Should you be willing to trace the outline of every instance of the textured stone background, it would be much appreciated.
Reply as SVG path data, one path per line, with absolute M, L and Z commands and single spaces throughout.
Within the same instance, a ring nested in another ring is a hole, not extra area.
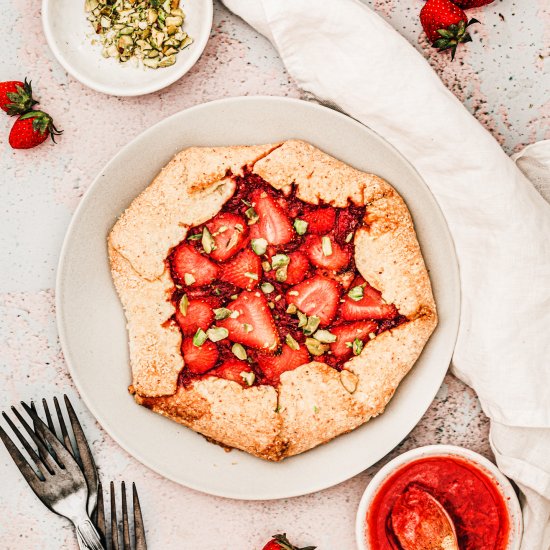
M 10 120 L 0 116 L 1 215 L 0 220 L 0 408 L 21 400 L 66 393 L 75 401 L 104 479 L 136 481 L 139 485 L 151 549 L 173 547 L 186 550 L 259 549 L 272 532 L 287 531 L 299 545 L 316 543 L 320 550 L 350 550 L 354 548 L 354 517 L 361 494 L 378 465 L 336 487 L 309 496 L 273 502 L 241 502 L 212 497 L 181 487 L 154 474 L 120 449 L 101 428 L 79 400 L 65 366 L 56 331 L 54 308 L 54 276 L 62 239 L 75 208 L 99 168 L 126 143 L 155 122 L 186 107 L 217 98 L 251 94 L 302 96 L 268 42 L 216 2 L 212 36 L 201 59 L 183 79 L 161 92 L 138 98 L 114 98 L 91 91 L 67 75 L 48 50 L 41 28 L 39 3 L 29 0 L 0 0 L 0 80 L 31 76 L 41 99 L 64 132 L 56 147 L 46 144 L 36 150 L 13 152 L 6 143 Z M 430 48 L 423 37 L 417 15 L 423 3 L 419 0 L 364 0 L 420 50 L 447 85 L 510 154 L 522 146 L 550 136 L 549 68 L 550 32 L 550 8 L 547 0 L 497 0 L 490 6 L 470 13 L 482 22 L 472 29 L 474 42 L 461 50 L 454 63 Z M 48 513 L 29 490 L 2 447 L 0 451 L 0 547 L 8 549 L 42 549 L 77 548 L 72 531 L 65 520 Z M 487 439 L 488 425 L 474 393 L 449 374 L 424 419 L 390 456 L 410 448 L 431 443 L 454 443 L 491 456 Z

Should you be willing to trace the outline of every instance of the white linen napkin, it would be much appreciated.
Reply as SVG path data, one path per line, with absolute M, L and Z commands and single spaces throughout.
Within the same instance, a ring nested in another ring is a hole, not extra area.
M 523 550 L 543 549 L 543 532 L 550 513 L 550 457 L 546 465 L 537 449 L 550 449 L 550 249 L 550 207 L 500 146 L 443 84 L 419 53 L 383 19 L 357 0 L 235 0 L 223 0 L 227 6 L 268 38 L 279 52 L 286 67 L 299 86 L 319 100 L 333 104 L 382 135 L 414 164 L 439 202 L 453 235 L 461 271 L 462 305 L 459 335 L 452 363 L 453 372 L 476 390 L 485 413 L 492 419 L 492 441 L 499 466 L 522 487 L 526 513 Z M 518 160 L 523 169 L 526 162 Z

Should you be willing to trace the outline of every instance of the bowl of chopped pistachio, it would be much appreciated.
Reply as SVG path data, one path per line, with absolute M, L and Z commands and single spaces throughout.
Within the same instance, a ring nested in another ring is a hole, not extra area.
M 157 91 L 171 84 L 183 76 L 198 60 L 210 35 L 213 11 L 212 0 L 43 0 L 42 7 L 43 25 L 48 44 L 60 64 L 74 77 L 88 87 L 107 94 L 119 96 L 137 96 Z

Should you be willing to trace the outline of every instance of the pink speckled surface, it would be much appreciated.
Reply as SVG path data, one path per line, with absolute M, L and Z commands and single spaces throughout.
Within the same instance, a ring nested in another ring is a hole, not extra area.
M 41 29 L 38 3 L 27 0 L 0 0 L 1 41 L 0 80 L 31 76 L 39 97 L 65 133 L 56 147 L 47 144 L 35 150 L 13 152 L 6 143 L 10 120 L 0 116 L 0 150 L 2 213 L 0 220 L 0 248 L 2 255 L 0 286 L 0 402 L 3 409 L 20 400 L 67 393 L 77 406 L 103 478 L 138 482 L 151 547 L 191 550 L 260 549 L 271 533 L 286 530 L 298 544 L 317 544 L 320 550 L 350 550 L 354 548 L 354 518 L 360 496 L 377 466 L 336 487 L 309 496 L 273 502 L 232 501 L 204 495 L 169 482 L 150 471 L 115 445 L 80 402 L 64 363 L 56 331 L 54 305 L 54 276 L 61 243 L 72 213 L 96 172 L 120 147 L 155 122 L 186 107 L 221 97 L 251 94 L 302 96 L 268 43 L 216 2 L 213 34 L 201 59 L 189 74 L 166 90 L 144 97 L 121 99 L 90 91 L 64 73 L 47 48 Z M 482 24 L 473 29 L 474 42 L 461 50 L 453 64 L 430 48 L 423 37 L 417 18 L 421 0 L 366 0 L 426 56 L 447 85 L 510 153 L 533 141 L 550 137 L 548 87 L 548 55 L 550 51 L 549 8 L 546 0 L 527 1 L 497 0 L 489 7 L 471 12 Z M 1 447 L 0 547 L 8 549 L 40 549 L 77 548 L 73 533 L 65 520 L 48 513 L 28 488 Z M 449 375 L 422 421 L 391 455 L 416 446 L 435 443 L 460 444 L 490 457 L 488 424 L 472 391 Z

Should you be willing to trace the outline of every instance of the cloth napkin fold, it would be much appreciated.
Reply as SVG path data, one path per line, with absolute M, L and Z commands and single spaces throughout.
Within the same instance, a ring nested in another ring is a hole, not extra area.
M 485 413 L 490 417 L 492 441 L 499 466 L 523 488 L 525 533 L 522 550 L 547 549 L 542 537 L 550 512 L 550 459 L 546 465 L 537 449 L 550 449 L 550 211 L 550 206 L 500 146 L 443 84 L 421 55 L 383 19 L 357 0 L 255 0 L 224 0 L 225 5 L 267 37 L 278 51 L 286 67 L 299 86 L 319 100 L 334 105 L 382 135 L 403 154 L 421 174 L 441 206 L 453 236 L 460 266 L 462 291 L 461 325 L 451 367 L 456 375 L 476 390 Z M 517 161 L 526 170 L 526 157 Z

